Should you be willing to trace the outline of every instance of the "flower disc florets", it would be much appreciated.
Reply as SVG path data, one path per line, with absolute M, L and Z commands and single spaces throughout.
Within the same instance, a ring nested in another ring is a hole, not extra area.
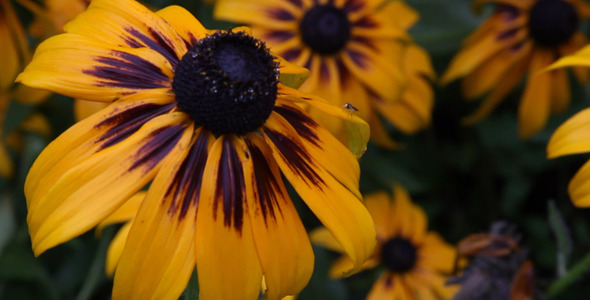
M 277 95 L 277 87 L 279 75 L 278 64 L 269 52 L 264 43 L 242 32 L 219 31 L 198 41 L 184 56 L 177 66 L 172 86 L 175 94 L 178 107 L 183 111 L 189 114 L 196 124 L 204 126 L 216 134 L 242 134 L 257 130 L 268 118 L 274 106 Z
M 302 40 L 314 51 L 321 54 L 329 55 L 334 54 L 341 50 L 349 39 L 351 35 L 351 25 L 346 14 L 343 10 L 328 4 L 329 5 L 319 5 L 315 6 L 306 12 L 299 25 L 299 29 L 301 34 Z
M 400 237 L 395 237 L 385 242 L 382 246 L 381 259 L 383 264 L 390 270 L 397 273 L 403 273 L 412 269 L 416 263 L 417 255 L 416 247 L 407 239 Z
M 537 44 L 550 47 L 558 46 L 567 42 L 578 29 L 579 23 L 579 17 L 576 10 L 573 5 L 566 1 L 562 0 L 538 0 L 533 6 L 530 11 L 529 28 L 530 34 Z

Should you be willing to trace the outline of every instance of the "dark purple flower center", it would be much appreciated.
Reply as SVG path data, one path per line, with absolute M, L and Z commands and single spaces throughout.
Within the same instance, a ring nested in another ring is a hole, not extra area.
M 397 273 L 404 273 L 410 270 L 415 266 L 417 258 L 417 248 L 407 239 L 398 236 L 388 240 L 382 245 L 381 252 L 381 262 L 391 271 Z
M 310 47 L 313 51 L 323 55 L 329 55 L 334 54 L 341 50 L 349 39 L 351 34 L 351 24 L 348 19 L 346 13 L 341 9 L 335 7 L 332 5 L 329 4 L 325 5 L 317 5 L 307 11 L 299 24 L 299 29 L 303 42 Z
M 277 63 L 263 42 L 241 32 L 220 31 L 201 39 L 186 53 L 177 66 L 172 86 L 175 94 L 178 107 L 183 111 L 189 114 L 196 124 L 204 126 L 216 134 L 226 134 L 230 133 L 241 134 L 257 130 L 268 118 L 274 106 L 277 95 L 277 88 L 279 73 Z
M 579 25 L 579 17 L 575 8 L 569 2 L 562 0 L 538 0 L 532 7 L 530 11 L 529 27 L 530 35 L 537 44 L 542 46 L 553 47 L 561 45 L 567 42 L 578 29 Z

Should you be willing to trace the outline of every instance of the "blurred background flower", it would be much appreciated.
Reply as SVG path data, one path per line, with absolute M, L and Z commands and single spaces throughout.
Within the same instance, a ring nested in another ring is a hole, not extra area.
M 475 1 L 476 8 L 480 10 L 483 4 L 494 3 L 494 12 L 463 43 L 462 49 L 454 58 L 440 80 L 444 85 L 461 77 L 464 97 L 471 100 L 486 96 L 476 111 L 463 120 L 467 123 L 473 123 L 488 115 L 521 81 L 525 74 L 527 78 L 518 109 L 519 133 L 522 138 L 528 138 L 544 128 L 550 114 L 563 112 L 569 105 L 571 96 L 568 76 L 566 70 L 557 70 L 541 74 L 537 74 L 561 57 L 573 53 L 582 47 L 587 41 L 586 35 L 580 31 L 584 19 L 590 17 L 590 8 L 585 1 L 575 0 L 528 0 L 488 1 Z M 588 80 L 588 71 L 583 69 L 577 69 L 575 74 L 578 81 L 585 84 Z
M 395 185 L 392 198 L 385 192 L 379 192 L 365 196 L 366 205 L 373 218 L 377 231 L 378 244 L 373 255 L 363 266 L 364 270 L 378 267 L 382 273 L 368 294 L 367 299 L 378 300 L 450 299 L 457 288 L 444 285 L 452 270 L 456 257 L 456 250 L 449 244 L 442 239 L 438 233 L 427 230 L 428 226 L 427 217 L 422 208 L 412 202 L 407 192 L 402 186 Z M 343 253 L 343 249 L 325 228 L 315 229 L 311 234 L 312 241 L 334 251 Z M 331 277 L 340 277 L 347 275 L 353 263 L 347 256 L 343 256 L 335 262 L 330 271 Z

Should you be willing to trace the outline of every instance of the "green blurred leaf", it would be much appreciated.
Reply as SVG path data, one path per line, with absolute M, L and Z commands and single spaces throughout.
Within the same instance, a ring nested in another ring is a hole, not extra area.
M 16 229 L 16 222 L 14 210 L 11 197 L 6 193 L 2 193 L 0 196 L 0 255 L 2 255 L 4 249 L 8 243 L 11 239 Z
M 81 289 L 76 297 L 77 300 L 84 300 L 91 299 L 93 293 L 99 285 L 102 282 L 106 280 L 105 269 L 106 254 L 111 241 L 115 233 L 115 229 L 112 225 L 103 230 L 100 241 L 97 248 L 96 253 L 89 271 L 83 284 Z
M 568 260 L 573 248 L 573 244 L 569 230 L 561 214 L 553 201 L 549 200 L 548 203 L 548 220 L 550 227 L 554 234 L 557 240 L 557 262 L 556 266 L 558 277 L 561 277 L 565 275 L 567 271 L 567 266 Z
M 199 298 L 199 288 L 198 277 L 196 269 L 195 268 L 192 275 L 184 292 L 184 300 L 198 300 Z

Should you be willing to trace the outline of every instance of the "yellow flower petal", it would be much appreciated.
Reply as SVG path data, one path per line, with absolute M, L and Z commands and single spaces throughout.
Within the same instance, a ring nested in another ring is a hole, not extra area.
M 196 221 L 196 249 L 197 267 L 200 290 L 200 299 L 206 300 L 219 299 L 257 299 L 260 292 L 263 272 L 256 250 L 256 245 L 253 239 L 252 223 L 247 214 L 247 198 L 241 160 L 245 158 L 245 145 L 240 145 L 238 138 L 230 136 L 221 136 L 214 142 L 208 157 L 204 172 L 203 184 Z
M 322 99 L 306 93 L 279 84 L 279 92 L 280 96 L 277 101 L 287 100 L 305 105 L 307 105 L 313 109 L 328 115 L 330 117 L 335 117 L 343 121 L 347 136 L 349 150 L 359 159 L 366 150 L 366 145 L 370 136 L 370 132 L 369 125 L 355 114 L 346 109 L 340 107 L 336 107 L 328 103 Z M 327 137 L 331 139 L 334 137 Z
M 111 277 L 113 276 L 116 268 L 120 260 L 121 255 L 123 252 L 128 236 L 130 230 L 132 225 L 132 220 L 123 225 L 119 230 L 111 242 L 108 249 L 105 264 L 105 271 L 108 276 Z
M 344 250 L 327 228 L 323 227 L 318 227 L 310 232 L 310 238 L 314 244 L 320 245 L 325 248 L 337 252 L 344 253 Z M 350 269 L 344 270 L 346 271 L 351 270 Z
M 123 137 L 136 131 L 150 119 L 167 112 L 172 108 L 170 98 L 146 93 L 139 95 L 134 95 L 113 104 L 104 110 L 74 125 L 46 147 L 36 160 L 30 170 L 25 185 L 25 194 L 29 208 L 38 204 L 37 200 L 51 188 L 58 178 L 92 154 L 100 150 L 116 143 Z M 145 109 L 154 109 L 151 113 L 143 115 Z
M 334 153 L 333 157 L 328 157 L 319 149 L 312 146 L 314 140 L 304 141 L 288 121 L 273 113 L 264 126 L 263 131 L 265 138 L 273 151 L 273 156 L 277 161 L 282 172 L 313 212 L 332 233 L 354 262 L 355 269 L 359 269 L 367 258 L 372 254 L 376 239 L 374 224 L 361 199 L 356 194 L 358 187 L 345 185 L 334 176 L 342 176 L 332 171 L 350 163 L 345 149 L 341 149 L 341 154 Z M 321 155 L 325 157 L 324 161 L 320 161 L 316 155 Z M 336 146 L 332 143 L 330 147 Z
M 32 173 L 36 176 L 52 176 L 48 178 L 32 179 L 40 182 L 38 190 L 28 192 L 28 197 L 34 197 L 29 202 L 29 210 L 28 221 L 34 249 L 36 256 L 52 247 L 84 232 L 95 226 L 102 220 L 113 212 L 126 200 L 151 180 L 158 170 L 161 160 L 168 155 L 176 143 L 188 138 L 186 127 L 187 116 L 181 113 L 174 113 L 155 118 L 147 123 L 135 133 L 114 145 L 87 156 L 74 166 L 65 162 L 64 167 L 57 165 L 47 174 Z M 63 153 L 52 153 L 47 155 L 63 155 Z M 47 163 L 38 159 L 39 164 Z
M 155 13 L 174 28 L 174 32 L 180 36 L 184 41 L 191 45 L 195 43 L 197 39 L 205 37 L 207 33 L 207 29 L 188 11 L 180 6 L 173 5 L 163 8 Z M 178 53 L 182 55 L 184 53 Z
M 373 42 L 371 48 L 362 43 L 354 43 L 350 41 L 345 51 L 341 56 L 342 61 L 350 73 L 361 82 L 386 101 L 396 101 L 402 93 L 406 78 L 402 66 L 402 54 L 406 47 L 399 42 L 392 40 L 380 40 Z
M 146 192 L 144 191 L 140 191 L 131 197 L 114 212 L 97 225 L 96 230 L 100 233 L 105 227 L 113 224 L 122 223 L 132 220 L 136 215 L 138 211 L 141 204 L 145 198 Z
M 112 46 L 119 45 L 125 45 L 129 47 L 146 47 L 154 50 L 173 64 L 181 59 L 188 50 L 186 41 L 181 38 L 181 34 L 177 33 L 169 23 L 140 3 L 136 1 L 98 0 L 93 0 L 86 11 L 64 26 L 64 30 L 68 33 L 81 35 L 96 41 L 101 41 Z M 187 14 L 176 9 L 178 13 L 178 23 L 193 22 L 187 19 Z M 195 27 L 195 37 L 204 35 L 200 28 Z
M 35 54 L 35 58 L 16 79 L 29 86 L 58 92 L 72 97 L 98 101 L 109 102 L 126 95 L 144 90 L 154 90 L 161 89 L 163 94 L 170 88 L 173 75 L 172 66 L 168 60 L 157 52 L 149 48 L 135 48 L 114 46 L 75 34 L 61 34 L 44 41 L 38 48 Z M 68 57 L 68 63 L 63 63 L 63 57 Z
M 242 1 L 228 0 L 221 0 L 216 3 L 214 13 L 214 17 L 218 19 L 227 20 L 231 20 L 232 22 L 259 26 L 264 27 L 272 28 L 276 30 L 296 30 L 298 26 L 296 20 L 302 17 L 303 11 L 292 4 L 288 1 L 258 0 Z
M 522 98 L 519 104 L 518 115 L 519 113 L 519 135 L 523 138 L 528 138 L 542 129 L 546 123 L 550 113 L 552 89 L 552 73 L 541 73 L 541 74 L 530 76 L 527 81 Z M 550 50 L 540 49 L 536 49 L 531 59 L 529 70 L 529 74 L 535 74 L 550 65 L 554 58 L 554 53 Z
M 108 103 L 102 102 L 82 100 L 80 99 L 75 99 L 74 104 L 74 115 L 76 120 L 80 120 L 84 119 L 108 106 Z
M 244 165 L 245 184 L 248 202 L 248 211 L 252 226 L 254 240 L 264 276 L 266 286 L 265 299 L 280 299 L 287 295 L 294 295 L 300 292 L 307 284 L 313 272 L 314 256 L 308 236 L 303 225 L 283 183 L 278 167 L 274 161 L 270 148 L 258 134 L 252 133 L 247 135 L 247 143 L 250 159 Z
M 183 198 L 186 186 L 179 186 L 177 181 L 187 160 L 191 148 L 192 126 L 188 134 L 175 145 L 169 156 L 165 158 L 161 168 L 153 181 L 132 225 L 122 254 L 115 273 L 113 292 L 113 299 L 177 299 L 185 288 L 195 267 L 195 221 L 197 208 L 195 202 L 191 201 L 189 206 L 181 210 L 179 203 Z
M 590 152 L 590 139 L 588 139 L 590 131 L 590 109 L 584 109 L 573 116 L 557 128 L 557 129 L 553 134 L 547 145 L 547 156 L 550 158 L 571 154 Z
M 590 207 L 590 161 L 584 164 L 577 172 L 570 182 L 568 187 L 568 191 L 571 199 L 574 205 L 578 207 Z

